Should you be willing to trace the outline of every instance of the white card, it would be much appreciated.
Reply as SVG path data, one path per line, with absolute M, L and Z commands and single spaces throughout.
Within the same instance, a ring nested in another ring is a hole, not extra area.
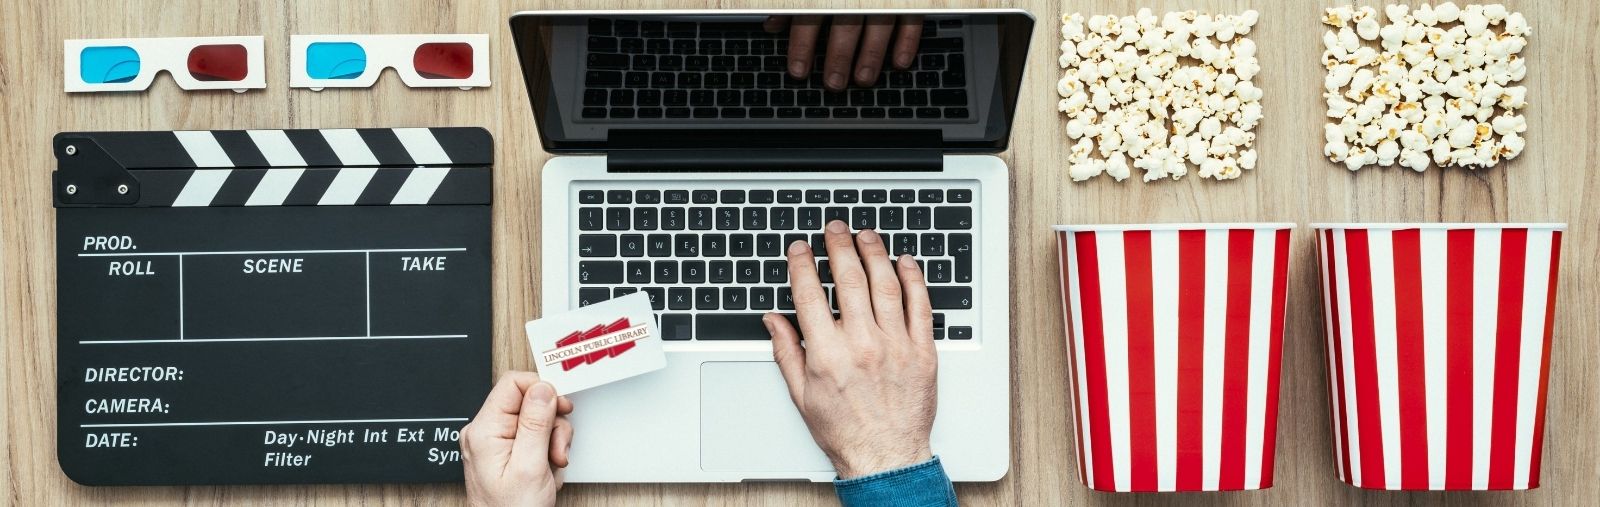
M 648 294 L 636 293 L 616 299 L 528 322 L 525 327 L 540 378 L 552 384 L 560 394 L 565 395 L 661 369 L 665 366 L 665 357 Z

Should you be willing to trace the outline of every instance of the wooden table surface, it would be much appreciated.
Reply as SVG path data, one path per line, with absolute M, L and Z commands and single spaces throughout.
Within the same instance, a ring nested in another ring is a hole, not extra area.
M 1010 473 L 1000 482 L 957 486 L 968 504 L 1382 504 L 1595 505 L 1600 491 L 1600 329 L 1600 288 L 1594 252 L 1600 247 L 1600 176 L 1593 175 L 1597 157 L 1600 4 L 1589 1 L 1509 2 L 1528 17 L 1534 31 L 1528 50 L 1528 148 L 1519 159 L 1488 171 L 1369 169 L 1354 174 L 1321 158 L 1320 7 L 1331 2 L 1279 1 L 1132 2 L 1105 0 L 1061 3 L 1041 0 L 1014 3 L 935 2 L 940 6 L 1013 6 L 1028 9 L 1039 19 L 1010 149 L 1001 155 L 1012 170 L 1012 440 Z M 538 171 L 548 156 L 541 151 L 505 21 L 513 11 L 537 8 L 653 7 L 648 2 L 520 1 L 104 1 L 11 0 L 0 3 L 0 161 L 0 232 L 1 407 L 0 506 L 92 503 L 461 503 L 461 485 L 89 488 L 69 482 L 56 464 L 53 227 L 50 137 L 58 131 L 428 126 L 484 126 L 496 136 L 494 315 L 496 371 L 531 368 L 521 323 L 539 314 Z M 1338 482 L 1332 471 L 1320 311 L 1308 223 L 1315 221 L 1557 221 L 1571 224 L 1561 271 L 1549 391 L 1542 488 L 1525 493 L 1405 494 L 1361 491 Z M 1090 494 L 1077 479 L 1066 386 L 1067 378 L 1052 223 L 1283 221 L 1296 223 L 1285 343 L 1275 487 L 1263 492 L 1177 495 Z M 1070 183 L 1065 175 L 1066 139 L 1054 104 L 1059 17 L 1063 11 L 1126 14 L 1146 4 L 1160 11 L 1197 3 L 1218 13 L 1258 8 L 1262 19 L 1252 34 L 1260 49 L 1265 118 L 1258 130 L 1259 168 L 1236 181 Z M 68 95 L 62 91 L 62 40 L 72 38 L 264 34 L 269 88 L 239 95 L 229 92 L 185 92 L 163 77 L 148 92 Z M 410 90 L 391 72 L 371 89 L 313 91 L 288 88 L 287 46 L 289 33 L 490 33 L 494 85 L 487 90 Z M 562 492 L 568 504 L 826 505 L 833 502 L 831 486 L 815 484 L 578 485 Z M 672 7 L 754 7 L 755 1 L 676 2 Z M 783 2 L 784 7 L 829 6 L 819 0 Z

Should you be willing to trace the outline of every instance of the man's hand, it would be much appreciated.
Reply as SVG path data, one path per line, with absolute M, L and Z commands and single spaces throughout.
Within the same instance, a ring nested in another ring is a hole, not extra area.
M 906 466 L 932 459 L 929 440 L 935 414 L 937 359 L 932 334 L 931 308 L 922 272 L 908 255 L 891 262 L 884 241 L 874 230 L 862 230 L 854 241 L 845 223 L 836 220 L 827 225 L 826 244 L 841 316 L 835 320 L 819 280 L 810 246 L 801 240 L 790 245 L 787 256 L 793 299 L 805 345 L 790 322 L 778 314 L 768 313 L 763 320 L 772 336 L 774 356 L 796 405 L 816 442 L 832 461 L 840 477 L 846 479 Z
M 843 91 L 852 80 L 858 87 L 873 87 L 880 75 L 892 40 L 893 44 L 892 65 L 899 70 L 909 69 L 914 62 L 922 31 L 923 15 L 880 15 L 864 16 L 833 16 L 824 61 L 824 87 L 832 91 Z M 817 40 L 825 16 L 804 15 L 796 16 L 771 16 L 762 25 L 770 33 L 778 33 L 787 28 L 789 32 L 788 59 L 788 74 L 795 79 L 805 79 L 810 75 L 817 48 Z
M 554 506 L 556 493 L 563 485 L 558 469 L 568 466 L 568 453 L 574 429 L 566 417 L 574 408 L 569 400 L 556 394 L 553 387 L 531 372 L 510 372 L 503 376 L 489 394 L 479 413 L 459 433 L 468 498 L 473 505 L 494 506 Z

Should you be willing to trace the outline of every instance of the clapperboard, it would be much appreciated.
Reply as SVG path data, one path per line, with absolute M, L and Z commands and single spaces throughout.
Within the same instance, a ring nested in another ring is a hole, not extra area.
M 403 482 L 456 481 L 462 478 L 457 432 L 478 409 L 491 382 L 490 231 L 492 137 L 479 128 L 419 128 L 231 131 L 75 132 L 57 134 L 53 148 L 59 164 L 52 178 L 57 232 L 58 459 L 64 472 L 78 483 L 95 485 Z

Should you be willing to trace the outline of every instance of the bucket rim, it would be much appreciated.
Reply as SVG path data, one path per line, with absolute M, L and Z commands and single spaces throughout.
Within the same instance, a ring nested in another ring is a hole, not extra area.
M 1378 222 L 1369 223 L 1349 222 L 1342 223 L 1336 222 L 1314 222 L 1309 225 L 1312 229 L 1320 230 L 1333 229 L 1417 229 L 1437 230 L 1442 229 L 1545 229 L 1559 231 L 1567 231 L 1568 223 L 1546 222 L 1507 222 L 1503 223 L 1481 222 Z
M 1052 225 L 1053 230 L 1060 232 L 1108 232 L 1147 231 L 1204 230 L 1285 229 L 1291 230 L 1296 228 L 1298 224 L 1287 222 L 1227 222 L 1205 223 L 1191 222 L 1189 223 L 1157 223 L 1135 224 L 1098 224 Z

